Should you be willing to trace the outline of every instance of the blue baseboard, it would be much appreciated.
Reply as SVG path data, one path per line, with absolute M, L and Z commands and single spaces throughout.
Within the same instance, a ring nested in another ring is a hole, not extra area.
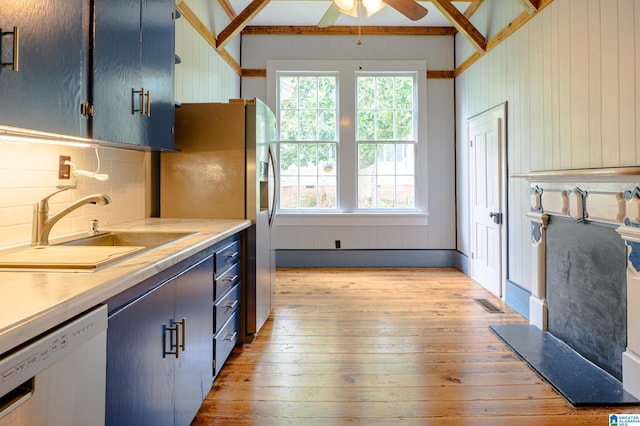
M 467 257 L 455 250 L 361 250 L 336 249 L 332 250 L 276 250 L 276 267 L 454 267 L 466 273 L 467 265 Z
M 469 275 L 469 271 L 468 256 L 460 252 L 457 252 L 456 263 L 454 266 L 466 275 Z
M 505 287 L 505 303 L 528 320 L 530 318 L 529 307 L 529 300 L 531 293 L 510 280 L 506 280 Z

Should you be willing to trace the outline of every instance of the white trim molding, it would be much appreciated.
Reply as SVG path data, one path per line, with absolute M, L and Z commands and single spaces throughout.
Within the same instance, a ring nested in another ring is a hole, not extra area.
M 549 220 L 549 215 L 532 212 L 527 215 L 531 223 L 531 242 L 533 247 L 532 254 L 532 292 L 529 301 L 529 315 L 530 323 L 542 330 L 548 330 L 548 307 L 546 297 L 546 230 Z
M 356 213 L 289 213 L 277 212 L 277 226 L 347 226 L 351 227 L 356 226 L 424 226 L 428 224 L 428 213 L 364 213 L 360 214 Z

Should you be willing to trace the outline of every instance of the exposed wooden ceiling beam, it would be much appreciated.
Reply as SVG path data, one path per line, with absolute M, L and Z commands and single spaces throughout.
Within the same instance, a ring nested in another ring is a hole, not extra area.
M 215 36 L 189 7 L 183 0 L 177 0 L 176 7 L 182 15 L 203 38 L 234 70 L 237 74 L 241 75 L 242 71 L 240 66 L 224 48 L 218 48 L 216 38 Z
M 176 2 L 176 7 L 180 13 L 192 26 L 205 40 L 210 45 L 215 49 L 217 44 L 216 37 L 189 7 L 184 0 L 180 0 Z
M 524 11 L 487 42 L 487 46 L 486 51 L 481 52 L 481 51 L 476 52 L 459 65 L 455 70 L 455 77 L 457 77 L 470 67 L 487 53 L 492 50 L 523 26 L 546 7 L 555 0 L 540 0 L 539 9 L 533 14 Z
M 464 13 L 465 17 L 470 18 L 478 9 L 482 4 L 485 0 L 473 0 L 472 2 L 465 11 Z
M 270 0 L 253 0 L 247 7 L 234 18 L 232 20 L 218 35 L 217 42 L 217 48 L 221 48 L 225 46 L 238 34 L 242 31 L 253 18 L 268 4 Z
M 540 6 L 540 0 L 519 0 L 524 9 L 530 14 L 534 14 L 535 13 L 539 10 Z
M 439 9 L 442 14 L 450 20 L 457 30 L 463 34 L 479 51 L 484 51 L 486 47 L 486 39 L 475 27 L 464 14 L 459 11 L 451 2 L 450 0 L 431 0 L 434 5 Z
M 324 34 L 329 35 L 358 35 L 358 27 L 354 26 L 333 26 L 325 28 L 321 28 L 316 26 L 246 26 L 242 32 L 243 35 L 320 35 Z M 360 33 L 364 35 L 454 35 L 457 31 L 452 27 L 417 27 L 395 26 L 383 27 L 385 26 L 365 26 L 360 28 Z
M 237 15 L 237 14 L 232 6 L 229 2 L 229 0 L 218 0 L 219 3 L 229 18 L 230 19 L 234 19 Z
M 454 70 L 427 70 L 427 79 L 454 79 Z M 240 75 L 244 78 L 265 78 L 267 75 L 267 69 L 242 69 L 242 74 Z

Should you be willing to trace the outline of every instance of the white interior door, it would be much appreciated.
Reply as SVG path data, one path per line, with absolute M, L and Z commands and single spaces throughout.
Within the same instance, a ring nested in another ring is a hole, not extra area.
M 504 229 L 505 225 L 504 215 L 506 196 L 506 171 L 504 147 L 506 105 L 500 106 L 474 117 L 468 119 L 470 174 L 470 231 L 471 253 L 469 267 L 471 277 L 498 297 L 502 297 L 504 253 L 506 253 Z

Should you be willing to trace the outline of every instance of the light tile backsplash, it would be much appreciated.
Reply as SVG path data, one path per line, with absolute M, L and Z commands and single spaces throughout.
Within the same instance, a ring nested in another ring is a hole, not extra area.
M 23 144 L 0 141 L 0 248 L 29 243 L 31 239 L 32 215 L 33 204 L 57 190 L 56 185 L 61 184 L 67 185 L 75 180 L 77 187 L 54 195 L 50 200 L 50 214 L 54 214 L 75 200 L 94 193 L 103 193 L 111 197 L 112 203 L 105 206 L 89 204 L 82 207 L 69 214 L 53 227 L 50 237 L 60 236 L 88 231 L 90 220 L 97 219 L 104 225 L 113 225 L 145 218 L 145 152 L 102 147 L 97 148 L 100 158 L 100 173 L 109 174 L 110 179 L 105 182 L 82 176 L 73 177 L 69 180 L 58 180 L 58 164 L 60 155 L 70 156 L 78 169 L 94 172 L 97 167 L 97 160 L 94 148 L 71 147 L 28 143 Z

